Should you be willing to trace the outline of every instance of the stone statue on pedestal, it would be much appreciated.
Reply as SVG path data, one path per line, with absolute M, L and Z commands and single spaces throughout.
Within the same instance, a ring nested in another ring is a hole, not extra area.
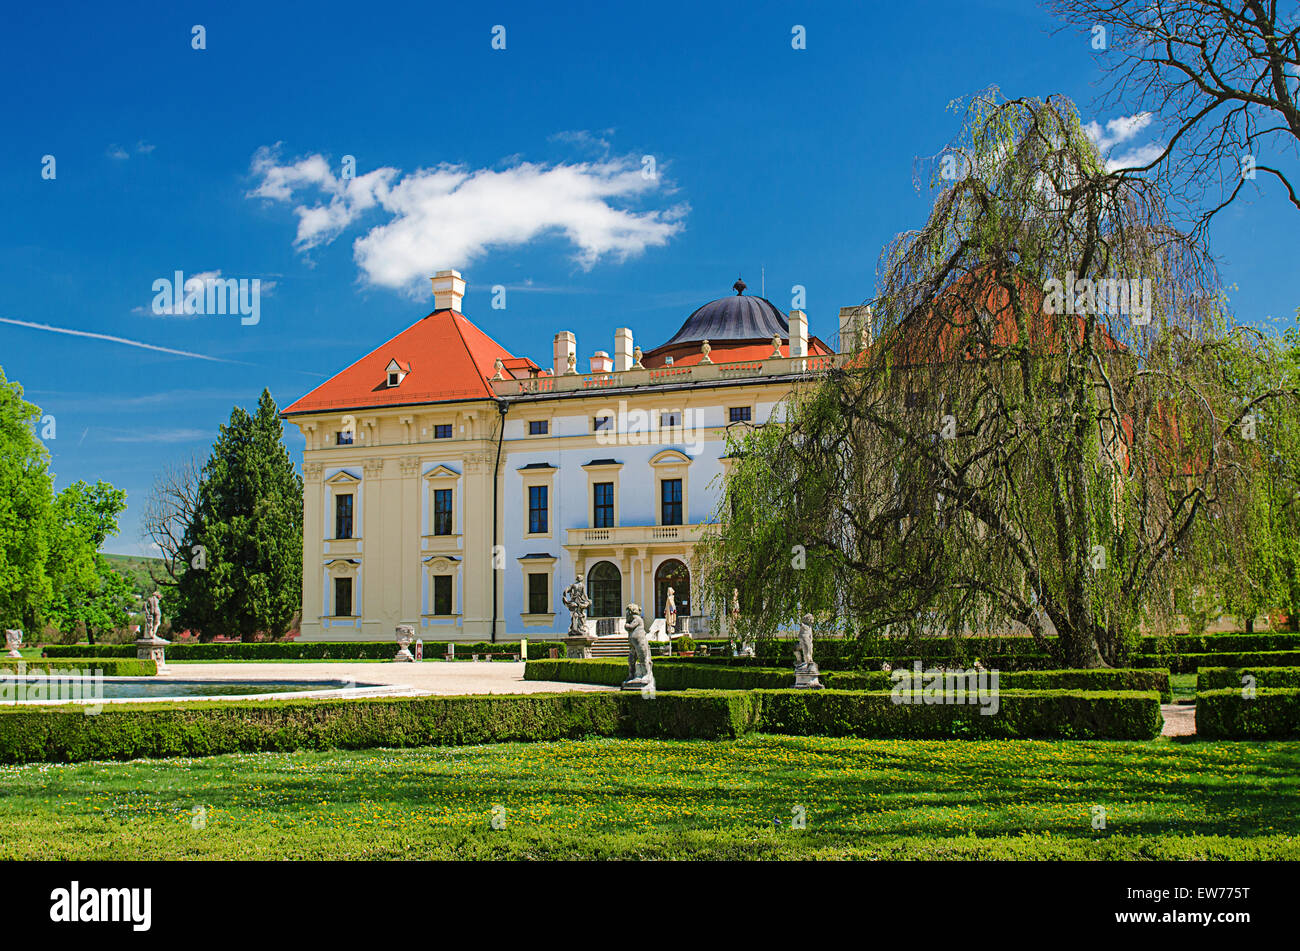
M 589 659 L 593 657 L 592 646 L 597 638 L 587 631 L 587 610 L 591 605 L 591 600 L 586 590 L 582 571 L 577 571 L 574 582 L 567 587 L 562 594 L 562 603 L 571 613 L 569 630 L 565 640 L 567 659 Z
M 733 588 L 731 607 L 731 618 L 732 636 L 740 639 L 739 647 L 734 656 L 749 657 L 755 656 L 755 648 L 753 642 L 739 634 L 739 623 L 741 614 L 738 588 Z
M 569 629 L 569 637 L 587 637 L 586 620 L 586 613 L 591 604 L 590 598 L 586 591 L 582 572 L 578 571 L 575 580 L 562 594 L 562 603 L 570 611 L 571 617 Z
M 795 688 L 821 688 L 819 677 L 819 670 L 813 659 L 813 632 L 812 627 L 813 617 L 811 613 L 806 613 L 803 617 L 800 625 L 795 655 Z
M 665 610 L 666 632 L 670 637 L 676 633 L 677 609 L 674 589 L 670 586 L 667 590 L 665 605 Z
M 9 658 L 22 658 L 19 649 L 22 645 L 23 639 L 23 632 L 19 630 L 10 629 L 5 631 L 5 640 Z
M 626 609 L 625 628 L 629 644 L 628 667 L 628 679 L 621 684 L 623 690 L 635 690 L 654 689 L 654 680 L 649 642 L 640 607 L 635 604 L 629 604 Z
M 137 659 L 154 661 L 159 672 L 165 672 L 165 648 L 170 642 L 158 636 L 162 621 L 159 592 L 155 591 L 145 602 L 144 611 L 144 631 L 141 637 L 136 639 Z

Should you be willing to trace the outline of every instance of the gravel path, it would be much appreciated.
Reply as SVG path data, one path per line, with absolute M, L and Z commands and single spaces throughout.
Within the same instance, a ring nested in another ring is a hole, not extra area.
M 1191 736 L 1196 735 L 1195 706 L 1187 704 L 1162 704 L 1162 711 L 1164 718 L 1164 724 L 1161 735 L 1168 736 Z

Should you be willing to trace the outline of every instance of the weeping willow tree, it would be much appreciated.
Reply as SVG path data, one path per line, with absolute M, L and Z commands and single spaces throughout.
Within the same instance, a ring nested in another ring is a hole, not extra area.
M 1286 615 L 1293 631 L 1300 608 L 1300 412 L 1300 336 L 1293 327 L 1284 338 L 1255 330 L 1241 330 L 1239 339 L 1229 339 L 1220 350 L 1229 376 L 1241 393 L 1261 392 L 1276 394 L 1268 406 L 1258 408 L 1243 419 L 1243 434 L 1253 445 L 1255 464 L 1250 471 L 1249 505 L 1239 534 L 1222 540 L 1242 550 L 1242 562 L 1221 561 L 1226 569 L 1198 591 L 1182 594 L 1195 624 L 1203 623 L 1204 616 L 1219 607 L 1243 619 L 1249 632 L 1258 614 Z
M 1241 553 L 1230 541 L 1247 519 L 1255 454 L 1241 424 L 1276 394 L 1244 392 L 1221 352 L 1231 341 L 1249 359 L 1227 317 L 1215 270 L 1199 245 L 1177 230 L 1152 184 L 1108 173 L 1071 103 L 1061 98 L 1002 100 L 991 92 L 968 103 L 960 137 L 917 170 L 938 194 L 925 227 L 900 236 L 882 253 L 875 298 L 857 348 L 832 371 L 794 387 L 781 421 L 735 440 L 715 530 L 696 553 L 705 596 L 716 607 L 739 600 L 742 635 L 761 639 L 808 611 L 859 631 L 896 635 L 1029 632 L 1064 665 L 1095 668 L 1119 659 L 1140 629 L 1167 630 L 1178 623 L 1178 595 L 1211 573 L 1228 574 Z

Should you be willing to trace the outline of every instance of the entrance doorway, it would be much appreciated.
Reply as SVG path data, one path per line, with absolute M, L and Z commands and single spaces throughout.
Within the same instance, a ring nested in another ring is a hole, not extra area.
M 690 575 L 687 567 L 681 560 L 669 559 L 659 565 L 655 572 L 655 617 L 664 617 L 667 594 L 667 588 L 673 587 L 678 617 L 683 617 L 691 614 L 690 601 L 691 597 L 690 586 Z

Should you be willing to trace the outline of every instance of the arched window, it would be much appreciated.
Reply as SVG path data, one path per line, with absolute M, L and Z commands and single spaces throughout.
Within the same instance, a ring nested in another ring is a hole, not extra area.
M 621 584 L 621 573 L 615 565 L 607 561 L 602 561 L 591 567 L 587 577 L 588 594 L 592 601 L 591 616 L 596 618 L 621 616 L 623 610 Z
M 690 575 L 686 565 L 681 560 L 671 559 L 660 564 L 655 573 L 655 617 L 664 617 L 668 587 L 673 588 L 678 617 L 690 615 Z

